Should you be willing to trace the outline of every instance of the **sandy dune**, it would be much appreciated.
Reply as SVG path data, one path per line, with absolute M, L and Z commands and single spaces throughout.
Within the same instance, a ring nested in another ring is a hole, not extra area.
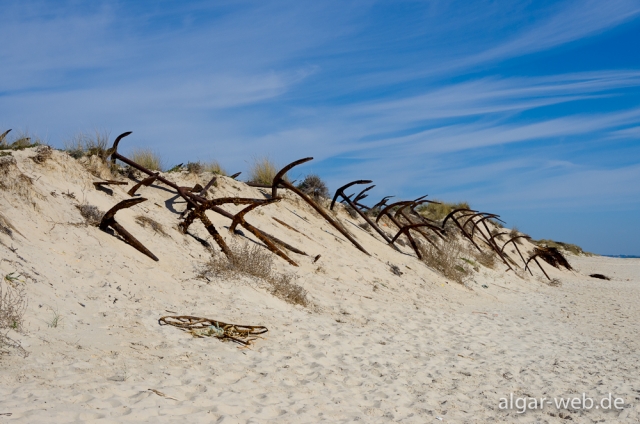
M 342 211 L 338 217 L 372 256 L 362 254 L 320 218 L 316 212 L 292 196 L 246 215 L 249 222 L 307 252 L 310 256 L 290 255 L 301 265 L 297 269 L 276 258 L 279 272 L 295 272 L 297 283 L 309 291 L 310 307 L 293 306 L 271 295 L 264 284 L 247 277 L 201 279 L 196 276 L 209 254 L 196 240 L 177 231 L 177 216 L 184 208 L 174 192 L 161 185 L 141 188 L 140 194 L 149 200 L 117 214 L 118 220 L 161 259 L 156 263 L 115 237 L 85 224 L 75 205 L 92 204 L 104 211 L 127 197 L 127 187 L 114 187 L 112 196 L 93 188 L 96 179 L 78 162 L 57 151 L 42 165 L 30 160 L 32 149 L 14 153 L 18 171 L 34 180 L 29 193 L 0 189 L 0 210 L 19 232 L 10 237 L 0 232 L 0 274 L 20 273 L 29 301 L 24 334 L 12 334 L 30 354 L 25 358 L 13 353 L 0 358 L 0 415 L 0 422 L 267 422 L 404 422 L 408 423 L 565 422 L 640 422 L 640 260 L 569 256 L 575 272 L 544 268 L 563 284 L 549 287 L 539 270 L 521 278 L 499 266 L 475 272 L 466 287 L 446 280 L 420 262 L 408 247 L 397 253 Z M 175 328 L 157 325 L 161 315 L 200 315 L 240 324 L 265 325 L 271 330 L 249 350 L 211 338 L 198 339 Z M 523 397 L 591 396 L 596 400 L 610 393 L 624 400 L 623 409 L 612 411 L 545 408 L 524 413 L 499 409 L 499 399 L 511 395 Z M 261 191 L 222 177 L 214 194 L 262 198 Z M 164 225 L 168 238 L 138 225 L 133 217 L 143 213 Z M 210 215 L 226 239 L 252 240 L 226 231 L 229 219 Z M 169 174 L 185 186 L 200 182 L 197 176 Z M 201 224 L 193 224 L 193 232 L 203 238 L 209 237 Z M 589 278 L 595 272 L 612 277 L 611 281 Z M 278 217 L 300 232 L 281 226 L 272 217 Z M 395 276 L 389 264 L 397 265 L 404 274 Z

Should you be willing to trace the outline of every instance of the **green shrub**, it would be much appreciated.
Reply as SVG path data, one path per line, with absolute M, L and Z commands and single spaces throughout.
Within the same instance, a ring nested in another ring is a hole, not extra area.
M 297 185 L 297 188 L 306 194 L 315 198 L 329 198 L 330 194 L 328 189 L 325 183 L 318 175 L 314 174 L 310 174 L 305 177 L 303 181 Z

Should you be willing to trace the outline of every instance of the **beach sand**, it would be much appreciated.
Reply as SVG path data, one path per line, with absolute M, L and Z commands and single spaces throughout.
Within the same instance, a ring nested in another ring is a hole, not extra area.
M 296 268 L 276 258 L 278 272 L 295 272 L 295 282 L 309 291 L 310 306 L 294 306 L 270 294 L 265 283 L 246 277 L 201 279 L 198 275 L 209 254 L 196 240 L 177 231 L 177 216 L 184 208 L 173 191 L 161 185 L 140 188 L 147 201 L 117 214 L 116 219 L 161 259 L 156 263 L 115 237 L 84 223 L 75 205 L 92 204 L 105 211 L 124 198 L 129 187 L 114 187 L 112 196 L 93 188 L 94 178 L 78 162 L 58 151 L 42 165 L 30 160 L 32 149 L 14 153 L 19 171 L 34 180 L 29 194 L 0 190 L 1 211 L 18 231 L 11 237 L 0 232 L 0 275 L 19 274 L 29 302 L 24 333 L 10 333 L 29 354 L 24 358 L 15 351 L 0 358 L 0 422 L 56 423 L 61 422 L 231 422 L 401 422 L 405 423 L 568 422 L 640 422 L 640 259 L 567 256 L 575 271 L 561 271 L 542 264 L 561 285 L 549 286 L 539 270 L 519 276 L 499 265 L 474 272 L 465 286 L 446 279 L 422 264 L 407 246 L 396 252 L 342 211 L 337 216 L 372 256 L 361 253 L 307 205 L 286 192 L 284 200 L 249 213 L 247 221 L 307 252 L 309 256 L 290 254 L 301 266 Z M 208 317 L 231 323 L 268 326 L 269 332 L 248 350 L 211 338 L 196 338 L 174 327 L 157 324 L 163 315 L 190 315 Z M 622 410 L 562 409 L 549 406 L 520 414 L 516 409 L 499 409 L 500 399 L 508 396 L 544 398 L 572 397 L 584 394 L 597 400 L 610 394 L 623 400 Z M 214 194 L 262 198 L 261 191 L 221 176 Z M 133 218 L 141 213 L 163 224 L 168 238 L 138 225 Z M 228 234 L 229 219 L 211 214 L 211 219 L 227 240 L 253 238 Z M 168 174 L 186 186 L 200 181 L 195 175 Z M 204 239 L 208 234 L 199 222 L 191 230 Z M 611 281 L 590 278 L 592 272 L 608 275 Z M 277 217 L 300 232 L 282 226 L 271 217 Z M 402 276 L 393 274 L 390 264 L 400 268 Z M 242 207 L 225 206 L 231 212 Z

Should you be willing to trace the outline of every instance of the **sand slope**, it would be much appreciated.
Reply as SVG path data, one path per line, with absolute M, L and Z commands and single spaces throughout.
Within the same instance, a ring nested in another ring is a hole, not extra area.
M 541 275 L 519 277 L 499 266 L 474 273 L 467 287 L 446 280 L 422 264 L 408 247 L 396 253 L 377 236 L 360 229 L 345 212 L 338 217 L 372 256 L 362 254 L 308 207 L 293 196 L 248 214 L 247 221 L 307 252 L 311 256 L 291 255 L 301 266 L 297 269 L 276 258 L 280 272 L 296 272 L 296 282 L 308 290 L 312 305 L 307 308 L 291 305 L 269 294 L 264 284 L 246 277 L 203 280 L 196 275 L 209 254 L 196 240 L 177 231 L 177 214 L 185 208 L 173 191 L 159 184 L 139 191 L 148 201 L 118 213 L 117 219 L 161 259 L 156 263 L 115 237 L 84 224 L 75 205 L 92 203 L 104 211 L 127 197 L 127 188 L 114 187 L 112 196 L 93 188 L 95 178 L 79 162 L 58 151 L 42 165 L 30 160 L 34 150 L 15 152 L 17 171 L 33 179 L 29 193 L 0 189 L 0 210 L 21 234 L 0 234 L 0 274 L 19 273 L 29 299 L 25 333 L 11 335 L 20 341 L 30 356 L 6 355 L 0 359 L 0 415 L 0 421 L 13 422 L 322 422 L 567 422 L 566 415 L 576 422 L 638 422 L 640 418 L 639 340 L 640 260 L 593 257 L 568 257 L 576 272 L 544 268 L 563 285 L 548 287 Z M 248 350 L 210 338 L 197 339 L 172 327 L 159 327 L 157 318 L 175 313 L 211 317 L 227 322 L 268 326 L 268 337 Z M 554 397 L 584 394 L 598 398 L 610 392 L 624 399 L 624 409 L 616 411 L 542 409 L 521 414 L 498 409 L 499 399 L 513 393 L 517 396 Z M 262 198 L 261 191 L 222 177 L 214 194 Z M 133 218 L 141 213 L 163 223 L 169 238 L 137 225 Z M 228 241 L 253 238 L 227 234 L 228 218 L 209 215 Z M 169 177 L 187 186 L 202 181 L 196 176 L 172 173 Z M 587 277 L 594 271 L 614 278 L 610 282 Z M 201 238 L 209 237 L 200 223 L 191 228 Z M 301 232 L 295 232 L 273 221 L 274 215 Z M 389 264 L 397 265 L 404 275 L 394 276 Z M 59 325 L 51 327 L 54 317 L 59 315 Z M 241 207 L 225 206 L 234 213 Z

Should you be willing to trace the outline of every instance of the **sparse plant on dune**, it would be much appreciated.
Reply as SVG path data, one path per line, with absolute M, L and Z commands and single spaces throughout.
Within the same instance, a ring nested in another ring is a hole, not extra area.
M 325 183 L 318 175 L 314 174 L 309 174 L 304 178 L 302 182 L 297 185 L 297 188 L 306 194 L 313 197 L 317 199 L 324 198 L 329 198 L 330 194 L 328 189 Z
M 423 261 L 431 268 L 435 270 L 445 277 L 460 284 L 464 284 L 469 271 L 465 266 L 468 262 L 463 259 L 464 256 L 468 256 L 462 243 L 457 238 L 444 243 L 440 243 L 437 248 L 430 244 L 421 244 L 420 250 L 423 257 Z
M 76 207 L 79 211 L 81 215 L 85 220 L 86 224 L 93 226 L 98 226 L 100 223 L 104 214 L 103 212 L 99 210 L 96 206 L 87 204 L 82 204 L 80 205 L 76 205 Z
M 428 203 L 420 206 L 416 209 L 420 214 L 426 218 L 436 221 L 440 221 L 446 217 L 450 212 L 456 209 L 460 209 L 464 208 L 469 209 L 470 207 L 468 202 L 461 202 L 451 203 L 445 202 L 438 200 L 433 200 L 440 203 Z
M 98 156 L 101 160 L 106 160 L 109 141 L 109 133 L 105 131 L 94 130 L 93 134 L 87 133 L 78 133 L 65 143 L 65 151 L 71 156 L 77 159 L 87 156 Z
M 143 215 L 139 215 L 135 217 L 135 222 L 145 228 L 149 227 L 156 233 L 161 235 L 165 237 L 169 237 L 169 235 L 165 232 L 164 227 L 160 223 L 149 217 Z
M 266 157 L 255 158 L 253 163 L 249 171 L 249 182 L 260 184 L 269 185 L 273 184 L 273 180 L 279 170 L 271 159 L 265 156 Z
M 203 162 L 203 171 L 225 176 L 228 175 L 228 174 L 218 161 L 214 160 L 212 160 L 207 162 Z
M 58 328 L 61 324 L 63 318 L 57 309 L 50 308 L 53 314 L 52 318 L 47 322 L 48 327 L 51 328 Z
M 567 243 L 545 239 L 539 240 L 532 240 L 535 245 L 546 247 L 560 249 L 564 250 L 573 254 L 578 255 L 593 256 L 593 254 L 589 252 L 584 251 L 581 247 L 574 244 Z
M 163 171 L 163 161 L 160 155 L 154 151 L 150 149 L 144 148 L 133 149 L 133 151 L 131 154 L 131 159 L 135 162 L 144 167 L 152 171 Z
M 195 161 L 197 162 L 188 162 L 186 166 L 187 172 L 191 173 L 192 174 L 197 174 L 195 175 L 202 173 L 204 169 L 203 164 L 199 161 Z
M 35 147 L 43 144 L 39 138 L 29 135 L 28 131 L 18 132 L 16 136 L 12 139 L 9 131 L 5 131 L 4 133 L 0 134 L 0 150 L 21 150 L 32 147 Z
M 132 160 L 136 162 L 146 168 L 153 171 L 163 171 L 164 167 L 163 159 L 158 153 L 151 149 L 145 148 L 139 148 L 134 150 L 131 154 Z
M 254 277 L 266 283 L 271 294 L 289 303 L 305 306 L 309 303 L 306 290 L 293 282 L 294 276 L 290 274 L 279 274 L 273 270 L 273 255 L 259 246 L 245 243 L 232 243 L 228 245 L 231 253 L 229 257 L 219 254 L 213 254 L 209 261 L 200 269 L 200 277 L 236 277 L 243 275 Z
M 26 353 L 18 341 L 16 341 L 9 337 L 9 333 L 11 330 L 19 332 L 23 330 L 23 319 L 27 304 L 25 292 L 20 283 L 14 283 L 12 279 L 6 276 L 0 283 L 0 353 L 6 352 L 5 348 L 13 348 L 26 355 Z
M 52 154 L 52 150 L 50 146 L 44 145 L 39 145 L 36 149 L 36 155 L 30 158 L 36 163 L 39 164 L 43 164 L 50 158 Z

